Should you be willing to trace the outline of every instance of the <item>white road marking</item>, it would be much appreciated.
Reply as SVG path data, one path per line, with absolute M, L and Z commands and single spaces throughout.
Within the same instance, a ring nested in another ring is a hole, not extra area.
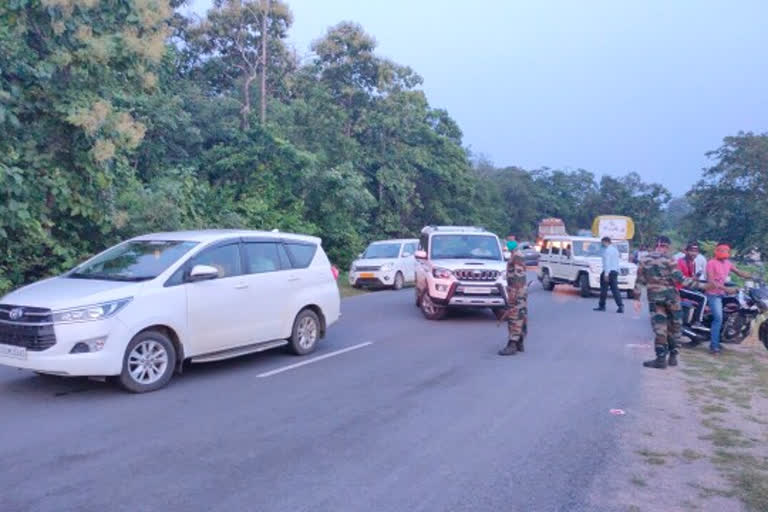
M 332 352 L 319 356 L 297 363 L 273 370 L 259 374 L 257 377 L 262 378 L 268 377 L 307 365 L 332 357 L 340 355 L 344 353 L 359 349 L 373 344 L 374 343 L 369 341 Z

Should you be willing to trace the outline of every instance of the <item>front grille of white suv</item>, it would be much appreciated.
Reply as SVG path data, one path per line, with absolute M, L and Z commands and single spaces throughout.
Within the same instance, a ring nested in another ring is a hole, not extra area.
M 494 270 L 465 269 L 454 270 L 454 274 L 459 280 L 464 281 L 492 282 L 497 280 L 501 273 L 501 272 Z

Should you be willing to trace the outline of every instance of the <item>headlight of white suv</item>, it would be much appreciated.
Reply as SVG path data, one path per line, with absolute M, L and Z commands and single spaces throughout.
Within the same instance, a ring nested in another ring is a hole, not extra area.
M 89 321 L 102 320 L 110 317 L 114 315 L 129 303 L 133 299 L 130 297 L 113 301 L 75 308 L 57 311 L 53 312 L 53 323 L 68 323 Z
M 392 271 L 394 267 L 392 263 L 389 263 L 382 265 L 380 269 L 383 272 L 388 272 Z

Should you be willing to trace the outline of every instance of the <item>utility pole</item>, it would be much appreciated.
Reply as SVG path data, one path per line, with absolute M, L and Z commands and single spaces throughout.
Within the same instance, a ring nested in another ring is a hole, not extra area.
M 267 53 L 268 35 L 267 31 L 268 25 L 267 20 L 270 10 L 270 0 L 262 0 L 261 41 L 261 60 L 262 64 L 261 81 L 261 99 L 260 120 L 263 127 L 266 121 L 266 95 Z

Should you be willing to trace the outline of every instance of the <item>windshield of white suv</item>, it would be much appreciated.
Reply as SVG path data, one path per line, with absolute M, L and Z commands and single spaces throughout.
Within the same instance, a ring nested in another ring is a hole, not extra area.
M 457 234 L 451 235 L 448 234 L 444 235 L 434 235 L 431 239 L 431 259 L 473 259 L 502 260 L 498 239 L 494 236 L 490 235 L 463 235 Z
M 170 241 L 135 241 L 119 245 L 111 249 L 89 262 L 84 264 L 77 268 L 68 277 L 72 278 L 117 281 L 144 281 L 154 279 L 179 259 L 197 244 L 196 242 Z
M 363 256 L 364 259 L 396 258 L 399 256 L 401 244 L 397 243 L 376 243 L 368 246 Z
M 574 255 L 582 257 L 600 257 L 602 249 L 600 241 L 574 241 L 573 244 Z

